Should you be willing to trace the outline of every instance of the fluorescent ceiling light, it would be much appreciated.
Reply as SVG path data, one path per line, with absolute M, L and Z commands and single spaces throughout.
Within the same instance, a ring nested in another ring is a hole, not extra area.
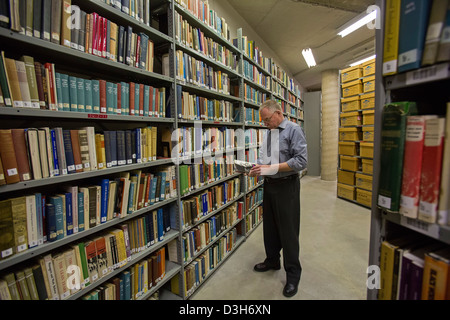
M 374 56 L 371 56 L 367 58 L 361 60 L 354 63 L 350 64 L 350 67 L 356 66 L 361 64 L 365 62 L 373 59 L 376 58 L 376 55 L 372 55 Z
M 316 66 L 316 63 L 311 49 L 309 48 L 307 49 L 302 50 L 302 54 L 309 68 Z
M 351 25 L 340 32 L 337 34 L 340 35 L 342 37 L 344 37 L 372 21 L 372 20 L 376 19 L 377 11 L 376 9 L 374 12 L 373 10 L 370 14 L 366 15 L 360 19 L 356 22 Z

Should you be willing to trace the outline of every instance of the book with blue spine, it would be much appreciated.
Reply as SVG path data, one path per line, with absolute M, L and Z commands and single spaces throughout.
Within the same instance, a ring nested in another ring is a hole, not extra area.
M 78 112 L 85 112 L 86 109 L 85 104 L 85 80 L 82 78 L 77 78 L 77 96 Z
M 55 176 L 59 176 L 60 172 L 59 169 L 58 154 L 56 141 L 56 137 L 55 130 L 53 129 L 50 130 L 51 136 L 52 151 L 54 170 L 54 174 Z
M 163 210 L 162 208 L 158 208 L 157 211 L 158 230 L 158 240 L 161 241 L 164 239 L 164 234 L 165 234 L 163 221 Z
M 38 245 L 43 244 L 44 240 L 43 239 L 44 230 L 43 219 L 44 212 L 43 214 L 42 194 L 40 193 L 35 193 L 36 211 L 37 226 L 38 236 Z
M 85 94 L 84 100 L 85 104 L 85 112 L 87 113 L 91 113 L 93 112 L 92 85 L 92 80 L 86 79 L 84 80 L 85 88 L 84 92 Z
M 65 213 L 63 211 L 63 205 L 62 198 L 58 196 L 54 196 L 49 198 L 49 204 L 53 205 L 54 206 L 55 224 L 56 232 L 56 236 L 53 240 L 52 238 L 51 241 L 55 240 L 59 240 L 63 238 L 64 238 L 64 217 Z
M 109 179 L 102 179 L 101 182 L 101 196 L 100 219 L 100 223 L 105 223 L 107 220 L 108 205 L 109 187 Z
M 415 69 L 421 67 L 422 56 L 424 48 L 425 40 L 432 0 L 402 0 L 400 17 L 398 59 L 398 72 L 403 72 Z
M 66 74 L 60 74 L 61 88 L 61 99 L 63 106 L 63 111 L 70 111 L 70 95 L 69 76 Z M 58 95 L 58 102 L 60 101 L 60 97 Z
M 100 113 L 100 84 L 99 80 L 97 80 L 93 79 L 92 81 L 91 79 L 92 89 L 92 112 L 97 114 Z
M 78 99 L 77 84 L 77 77 L 73 76 L 69 76 L 69 82 L 70 102 L 70 111 L 74 111 L 77 112 L 78 110 L 78 102 L 77 97 Z
M 66 193 L 64 193 L 65 199 L 65 205 L 66 213 L 65 211 L 66 217 L 66 234 L 68 235 L 72 235 L 74 230 L 73 219 L 72 200 L 72 193 L 68 192 Z

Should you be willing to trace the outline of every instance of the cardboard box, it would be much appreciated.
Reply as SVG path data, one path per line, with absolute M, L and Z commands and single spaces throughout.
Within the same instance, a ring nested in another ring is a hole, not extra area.
M 370 76 L 365 78 L 363 78 L 363 92 L 365 93 L 373 91 L 375 91 L 375 75 Z
M 366 62 L 361 65 L 362 69 L 362 76 L 364 77 L 375 74 L 375 67 L 376 69 L 375 59 L 373 59 Z
M 365 190 L 357 188 L 356 191 L 356 201 L 368 207 L 371 207 L 372 205 L 372 192 L 370 191 Z
M 375 106 L 375 92 L 371 92 L 371 93 L 364 94 L 360 96 L 360 105 L 361 109 L 373 109 Z
M 344 97 L 344 98 L 356 95 L 363 93 L 363 86 L 361 80 L 354 80 L 356 81 L 352 81 L 342 84 L 342 97 Z
M 340 114 L 341 122 L 341 126 L 357 126 L 362 124 L 360 112 L 348 112 L 346 113 L 342 113 Z
M 373 142 L 374 140 L 374 127 L 372 126 L 365 126 L 367 127 L 363 127 L 362 132 L 363 132 L 362 136 L 362 140 L 365 142 Z
M 373 177 L 370 175 L 363 174 L 359 173 L 356 173 L 355 176 L 355 183 L 356 187 L 372 191 Z
M 374 125 L 374 110 L 364 110 L 366 111 L 362 111 L 362 117 L 363 119 L 362 124 L 365 125 Z
M 350 127 L 346 128 L 340 128 L 339 131 L 339 140 L 344 141 L 357 141 L 361 140 L 362 136 L 362 131 L 359 129 L 361 128 L 353 127 Z
M 353 172 L 338 170 L 338 183 L 341 183 L 349 185 L 354 185 L 355 183 L 355 173 Z
M 344 155 L 358 155 L 357 150 L 357 146 L 356 142 L 339 142 L 339 154 Z
M 359 171 L 360 166 L 361 164 L 361 159 L 354 157 L 342 155 L 340 155 L 340 168 L 346 170 L 355 171 Z
M 360 156 L 362 157 L 369 158 L 373 158 L 373 154 L 374 144 L 369 142 L 361 142 L 360 145 Z
M 362 163 L 362 171 L 363 173 L 372 175 L 373 173 L 373 160 L 367 159 L 361 159 Z
M 358 78 L 362 77 L 362 71 L 361 66 L 356 66 L 352 67 L 341 70 L 341 81 L 342 83 L 358 79 Z
M 355 200 L 355 187 L 339 183 L 337 185 L 337 193 L 339 197 L 345 198 L 351 200 Z
M 345 98 L 341 99 L 341 111 L 344 112 L 348 112 L 355 111 L 360 109 L 360 97 L 358 96 L 351 96 L 353 97 Z

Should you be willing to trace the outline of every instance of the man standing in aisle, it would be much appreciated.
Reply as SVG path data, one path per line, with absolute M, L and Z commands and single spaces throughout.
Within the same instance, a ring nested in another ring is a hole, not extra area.
M 263 215 L 263 231 L 266 259 L 261 263 L 255 265 L 254 270 L 258 272 L 263 272 L 273 269 L 280 270 L 280 252 L 283 248 L 283 262 L 286 275 L 286 284 L 282 293 L 287 297 L 293 297 L 297 292 L 302 270 L 299 258 L 300 202 L 300 183 L 299 172 L 307 167 L 307 144 L 303 131 L 299 125 L 284 118 L 281 107 L 276 101 L 267 100 L 260 107 L 260 115 L 268 129 L 264 139 L 257 165 L 253 167 L 249 173 L 250 176 L 264 176 Z

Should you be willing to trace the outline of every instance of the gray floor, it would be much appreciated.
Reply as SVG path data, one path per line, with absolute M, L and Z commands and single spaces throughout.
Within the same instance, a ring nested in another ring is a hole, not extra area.
M 347 201 L 336 198 L 336 182 L 326 182 L 317 177 L 304 176 L 301 181 L 301 220 L 300 243 L 300 258 L 303 270 L 298 293 L 289 300 L 366 300 L 366 285 L 369 243 L 370 210 Z M 262 273 L 253 272 L 253 265 L 263 261 L 265 257 L 263 244 L 262 225 L 260 225 L 226 262 L 199 288 L 191 299 L 196 300 L 256 300 L 260 299 L 271 300 L 288 299 L 283 296 L 282 292 L 285 282 L 285 274 L 284 269 Z

